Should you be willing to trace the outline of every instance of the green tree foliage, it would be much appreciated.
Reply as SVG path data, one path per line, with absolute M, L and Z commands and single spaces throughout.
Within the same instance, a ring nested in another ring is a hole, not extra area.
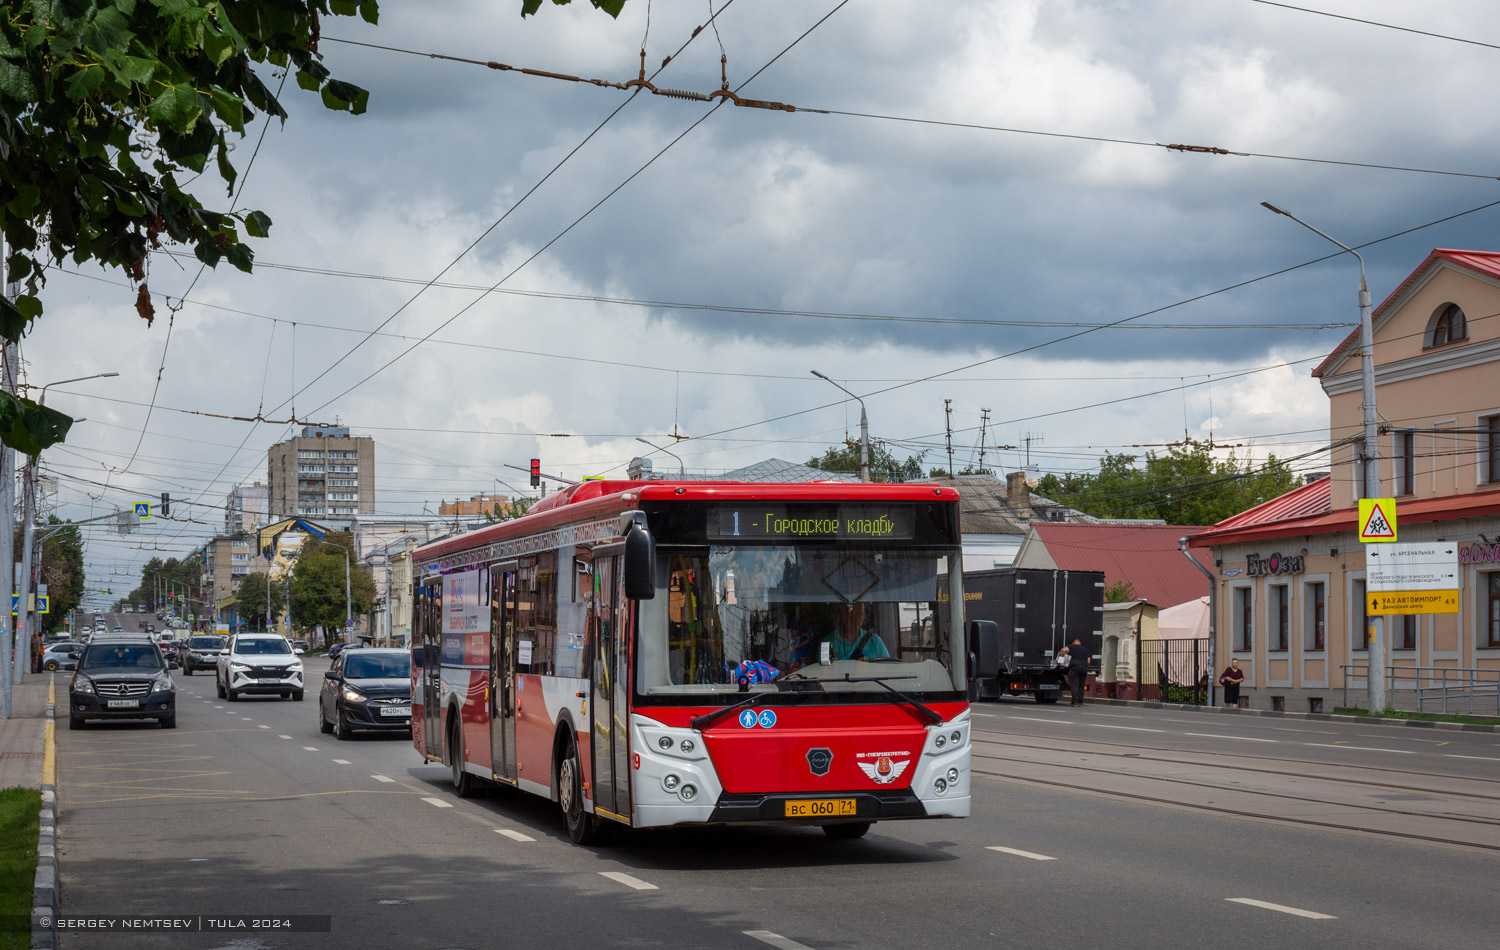
M 870 477 L 872 482 L 903 482 L 920 480 L 923 476 L 921 463 L 926 453 L 910 456 L 904 460 L 898 460 L 884 442 L 872 441 L 869 452 Z M 860 470 L 860 448 L 858 442 L 830 447 L 822 456 L 809 459 L 806 465 L 825 471 L 859 475 Z
M 1105 603 L 1127 603 L 1136 599 L 1133 583 L 1127 580 L 1118 580 L 1105 588 L 1104 597 Z
M 524 516 L 532 505 L 539 499 L 524 497 L 517 497 L 512 499 L 506 504 L 496 503 L 490 511 L 484 513 L 485 520 L 491 524 L 499 523 Z
M 236 593 L 235 602 L 241 623 L 250 629 L 258 630 L 265 629 L 268 595 L 270 599 L 271 622 L 273 626 L 284 612 L 285 600 L 285 586 L 270 580 L 266 573 L 256 572 L 245 575 Z
M 341 532 L 331 532 L 322 539 L 307 539 L 298 557 L 291 576 L 291 620 L 299 630 L 310 631 L 321 624 L 325 631 L 344 628 L 347 604 L 349 614 L 358 615 L 369 610 L 375 599 L 375 584 L 368 568 L 351 558 L 349 565 L 349 596 L 346 601 L 345 574 L 345 553 L 355 551 L 351 535 Z
M 1041 479 L 1035 492 L 1053 500 L 1101 518 L 1159 518 L 1170 524 L 1211 525 L 1285 493 L 1298 485 L 1298 477 L 1273 455 L 1263 465 L 1237 459 L 1232 452 L 1226 457 L 1217 457 L 1207 443 L 1192 441 L 1183 446 L 1170 448 L 1164 455 L 1149 451 L 1144 457 L 1122 453 L 1106 453 L 1096 473 L 1060 476 L 1049 474 Z
M 201 582 L 201 557 L 191 556 L 185 559 L 169 558 L 164 561 L 154 556 L 143 566 L 140 585 L 123 599 L 117 602 L 117 606 L 128 604 L 146 607 L 150 611 L 164 610 L 174 605 L 181 605 L 183 598 L 173 599 L 166 596 L 170 590 L 179 594 L 196 593 Z
M 67 527 L 47 538 L 41 543 L 42 559 L 37 568 L 37 582 L 47 586 L 50 601 L 49 613 L 36 615 L 40 630 L 45 634 L 66 623 L 68 617 L 81 601 L 85 586 L 83 543 L 78 527 Z M 14 535 L 13 550 L 15 564 L 19 565 L 22 557 L 23 529 L 18 526 Z M 49 517 L 48 524 L 54 526 L 66 524 L 54 515 Z

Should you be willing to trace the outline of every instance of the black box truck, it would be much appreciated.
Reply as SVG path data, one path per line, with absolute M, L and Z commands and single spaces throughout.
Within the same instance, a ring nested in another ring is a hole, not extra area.
M 977 681 L 972 699 L 997 699 L 1004 695 L 1030 694 L 1040 703 L 1054 703 L 1066 688 L 1064 672 L 1055 665 L 1058 651 L 1077 637 L 1092 655 L 1091 670 L 1098 673 L 1097 659 L 1102 643 L 1104 576 L 1103 572 L 1008 568 L 964 573 L 965 620 L 991 620 L 999 626 L 1001 670 L 996 678 Z

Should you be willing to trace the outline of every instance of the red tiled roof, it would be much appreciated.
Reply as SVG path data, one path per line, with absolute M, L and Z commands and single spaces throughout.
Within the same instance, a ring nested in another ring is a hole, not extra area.
M 1437 248 L 1433 250 L 1427 259 L 1413 271 L 1372 312 L 1372 320 L 1377 317 L 1411 284 L 1439 259 L 1445 260 L 1458 266 L 1500 280 L 1500 252 L 1473 251 Z M 1311 373 L 1314 378 L 1320 377 L 1351 346 L 1358 342 L 1360 329 L 1356 327 Z
M 1122 580 L 1132 584 L 1135 597 L 1164 608 L 1176 605 L 1204 595 L 1208 592 L 1208 579 L 1188 562 L 1179 549 L 1178 539 L 1204 530 L 1194 526 L 1159 525 L 1033 523 L 1032 528 L 1059 569 L 1104 571 L 1106 585 Z M 1205 568 L 1212 569 L 1207 551 L 1190 552 Z
M 1356 530 L 1358 517 L 1358 508 L 1331 510 L 1331 503 L 1323 506 L 1321 513 L 1317 511 L 1316 494 L 1307 491 L 1329 480 L 1325 478 L 1296 490 L 1223 522 L 1211 529 L 1188 539 L 1190 547 L 1200 549 L 1215 545 L 1303 535 L 1324 534 Z M 1397 501 L 1398 531 L 1401 524 L 1432 522 L 1500 513 L 1500 489 L 1456 495 Z M 1306 492 L 1300 503 L 1293 509 L 1293 496 Z M 1269 516 L 1278 509 L 1271 506 L 1280 506 L 1281 518 Z M 1321 495 L 1325 501 L 1330 500 L 1326 485 Z M 1266 517 L 1253 518 L 1256 512 L 1262 512 Z

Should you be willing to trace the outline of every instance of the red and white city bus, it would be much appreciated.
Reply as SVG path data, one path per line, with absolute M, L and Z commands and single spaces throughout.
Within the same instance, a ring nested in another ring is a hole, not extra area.
M 428 544 L 414 552 L 413 739 L 425 759 L 450 765 L 457 794 L 469 795 L 480 779 L 509 785 L 559 801 L 572 839 L 585 844 L 612 822 L 637 828 L 712 823 L 820 824 L 833 838 L 858 838 L 877 820 L 967 816 L 970 808 L 969 673 L 994 676 L 999 643 L 992 623 L 963 626 L 958 501 L 955 491 L 930 485 L 589 481 L 545 498 L 520 518 Z

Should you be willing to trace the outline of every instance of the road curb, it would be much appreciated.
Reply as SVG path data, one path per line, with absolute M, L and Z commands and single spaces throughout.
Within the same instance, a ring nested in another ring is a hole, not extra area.
M 56 677 L 54 672 L 49 679 L 48 702 L 45 714 L 44 735 L 45 740 L 41 779 L 42 805 L 39 824 L 38 860 L 33 889 L 32 935 L 31 946 L 37 950 L 54 950 L 56 945 L 55 914 L 58 903 L 58 874 L 56 850 L 56 786 L 55 699 Z
M 1142 701 L 1095 697 L 1090 697 L 1087 702 L 1094 704 L 1217 714 L 1332 722 L 1343 722 L 1452 731 L 1495 733 L 1500 731 L 1500 726 L 1478 723 L 1458 723 L 1379 717 L 1369 717 L 1322 713 L 1302 713 L 1215 706 L 1211 707 L 1155 701 Z

